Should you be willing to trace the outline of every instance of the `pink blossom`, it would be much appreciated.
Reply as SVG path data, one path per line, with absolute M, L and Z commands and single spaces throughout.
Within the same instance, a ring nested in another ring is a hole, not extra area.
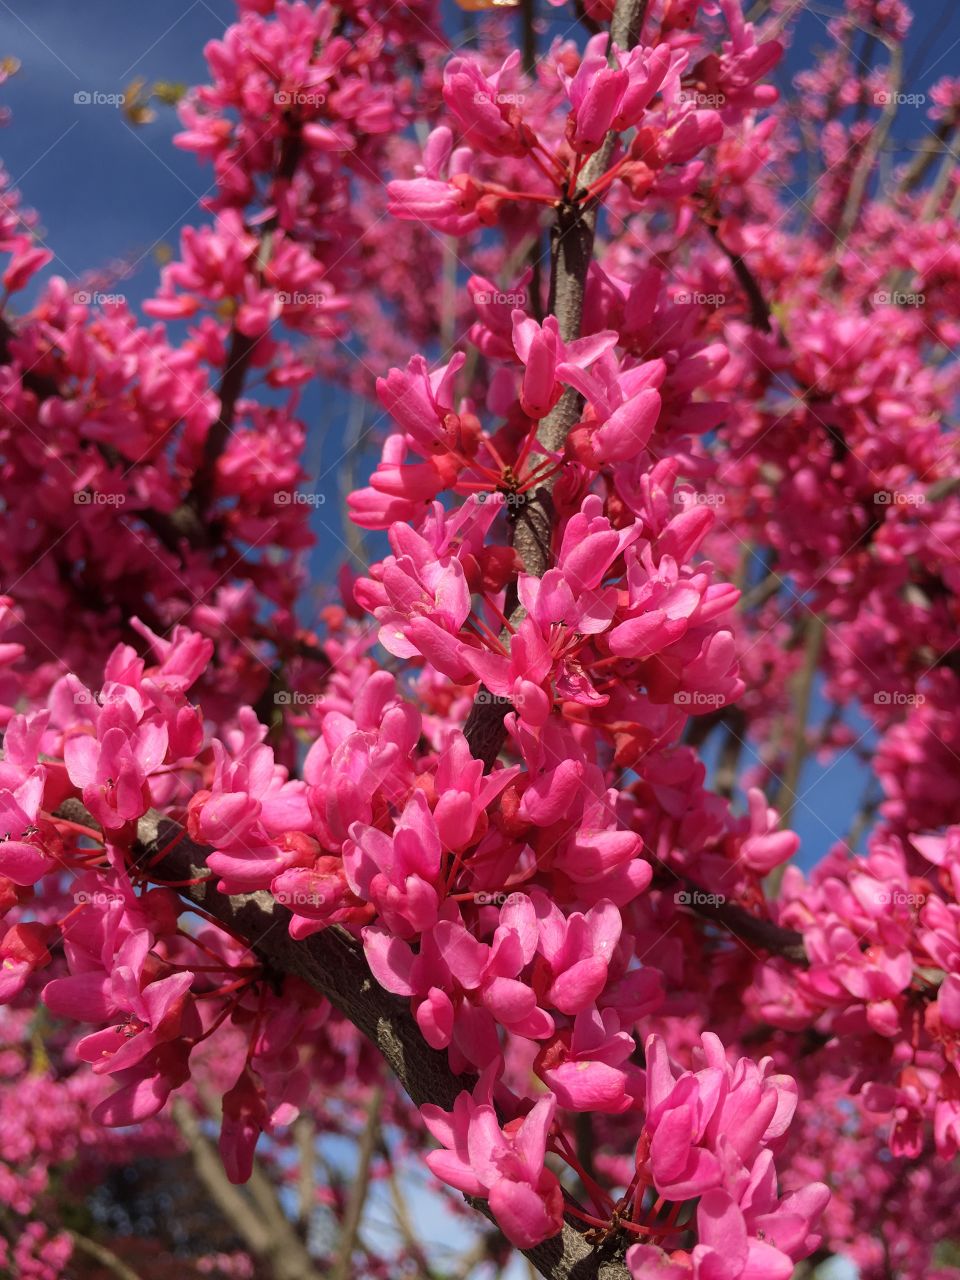
M 558 1233 L 563 1223 L 563 1195 L 555 1175 L 543 1165 L 548 1136 L 557 1101 L 548 1093 L 524 1116 L 502 1127 L 489 1100 L 489 1088 L 481 1082 L 473 1096 L 461 1092 L 450 1114 L 431 1104 L 420 1109 L 424 1122 L 443 1150 L 427 1153 L 426 1162 L 437 1177 L 465 1193 L 487 1198 L 492 1212 L 507 1238 L 517 1247 L 528 1248 Z

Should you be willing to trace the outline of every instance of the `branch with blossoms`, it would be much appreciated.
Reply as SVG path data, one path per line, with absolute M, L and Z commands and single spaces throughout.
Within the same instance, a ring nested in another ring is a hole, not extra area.
M 87 311 L 61 280 L 0 333 L 0 408 L 10 501 L 4 509 L 0 761 L 0 998 L 18 1012 L 42 1003 L 97 1086 L 96 1124 L 142 1127 L 185 1099 L 212 1061 L 222 1117 L 218 1158 L 233 1183 L 251 1176 L 258 1139 L 272 1152 L 303 1114 L 308 1146 L 319 1092 L 365 1113 L 358 1193 L 346 1204 L 338 1271 L 368 1247 L 361 1228 L 379 1110 L 460 1211 L 466 1196 L 549 1278 L 780 1280 L 848 1244 L 866 1273 L 875 1260 L 852 1221 L 932 1223 L 952 1183 L 932 1178 L 960 1144 L 960 957 L 956 540 L 960 514 L 950 410 L 956 397 L 955 173 L 946 158 L 928 191 L 909 163 L 883 190 L 876 171 L 893 134 L 907 15 L 899 0 L 851 0 L 831 22 L 832 54 L 797 80 L 805 113 L 823 132 L 824 173 L 811 196 L 809 226 L 791 216 L 796 130 L 768 80 L 782 54 L 778 24 L 752 23 L 735 0 L 584 1 L 586 39 L 558 39 L 536 60 L 533 5 L 524 4 L 524 59 L 496 24 L 441 68 L 427 4 L 350 8 L 244 0 L 240 20 L 209 50 L 212 83 L 185 99 L 181 143 L 214 163 L 213 223 L 188 233 L 148 310 L 190 324 L 182 345 L 116 311 Z M 298 396 L 317 370 L 379 401 L 387 427 L 369 483 L 348 497 L 355 524 L 384 534 L 383 553 L 319 612 L 323 639 L 295 621 L 309 537 Z M 782 810 L 808 807 L 801 774 L 810 753 L 874 760 L 876 805 L 865 853 L 839 842 L 809 876 L 789 865 L 800 844 Z M 12 197 L 0 212 L 11 292 L 23 288 L 43 260 Z M 952 136 L 960 93 L 948 80 L 930 90 L 933 139 Z M 891 49 L 889 66 L 851 68 L 853 35 Z M 357 335 L 363 369 L 340 370 L 338 336 Z M 549 293 L 529 255 L 551 233 Z M 71 510 L 43 466 L 70 470 Z M 183 512 L 208 515 L 208 537 L 193 539 Z M 878 1193 L 852 1186 L 851 1166 L 869 1170 Z

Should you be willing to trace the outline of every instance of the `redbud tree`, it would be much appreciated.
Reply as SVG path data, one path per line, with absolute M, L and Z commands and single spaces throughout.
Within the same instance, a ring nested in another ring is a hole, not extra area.
M 138 316 L 100 277 L 77 283 L 45 271 L 53 253 L 9 180 L 0 205 L 0 493 L 0 809 L 0 1268 L 27 1277 L 172 1275 L 499 1276 L 519 1251 L 546 1280 L 790 1280 L 841 1256 L 864 1277 L 954 1277 L 960 1122 L 960 488 L 954 415 L 960 330 L 960 80 L 912 84 L 904 50 L 912 16 L 901 0 L 843 0 L 823 21 L 831 43 L 817 58 L 795 41 L 805 0 L 538 0 L 453 14 L 429 1 L 238 0 L 236 23 L 207 47 L 208 82 L 180 96 L 178 144 L 204 165 L 212 187 Z M 319 528 L 334 533 L 334 485 L 304 468 L 311 427 L 304 405 L 317 389 L 357 408 L 341 446 L 345 559 L 328 572 L 309 553 Z M 167 1222 L 132 1241 L 91 1210 L 90 1186 L 157 1163 Z M 856 756 L 868 779 L 852 827 L 806 795 L 809 756 L 828 769 Z M 798 870 L 794 818 L 813 807 L 823 839 Z M 393 1207 L 389 1232 L 371 1223 L 372 1202 Z M 343 1170 L 331 1165 L 332 1138 L 354 1150 Z

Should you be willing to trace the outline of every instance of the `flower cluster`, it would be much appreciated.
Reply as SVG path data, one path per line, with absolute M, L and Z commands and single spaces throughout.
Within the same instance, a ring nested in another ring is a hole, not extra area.
M 214 169 L 208 222 L 186 229 L 140 324 L 122 301 L 99 306 L 59 278 L 36 283 L 50 256 L 5 179 L 0 221 L 6 295 L 37 287 L 37 302 L 0 326 L 0 438 L 3 484 L 0 621 L 0 1003 L 21 1041 L 23 1014 L 41 1003 L 56 1026 L 59 1078 L 24 1085 L 25 1059 L 1 1060 L 0 1115 L 14 1088 L 29 1088 L 70 1137 L 34 1114 L 5 1127 L 1 1194 L 25 1229 L 0 1263 L 55 1280 L 70 1242 L 39 1227 L 51 1169 L 109 1126 L 158 1139 L 170 1101 L 220 1100 L 222 1163 L 233 1182 L 249 1178 L 262 1133 L 277 1150 L 301 1110 L 331 1130 L 383 1070 L 348 1018 L 310 985 L 310 964 L 275 967 L 243 924 L 251 904 L 289 932 L 291 955 L 337 939 L 417 1049 L 450 1088 L 413 1106 L 389 1092 L 389 1120 L 446 1187 L 484 1201 L 510 1243 L 528 1251 L 564 1229 L 618 1250 L 633 1280 L 787 1278 L 824 1244 L 878 1269 L 872 1231 L 899 1260 L 940 1168 L 960 1150 L 960 671 L 956 643 L 960 502 L 949 423 L 960 382 L 948 354 L 960 335 L 955 180 L 948 162 L 928 190 L 920 160 L 902 167 L 889 200 L 869 194 L 887 74 L 854 68 L 843 48 L 862 27 L 887 50 L 905 38 L 910 16 L 899 0 L 850 0 L 831 25 L 839 47 L 798 80 L 802 106 L 821 134 L 825 168 L 801 227 L 776 193 L 798 143 L 772 85 L 787 5 L 756 27 L 737 0 L 657 0 L 623 43 L 611 38 L 608 0 L 582 7 L 599 34 L 555 40 L 530 72 L 499 24 L 443 65 L 431 7 L 245 0 L 237 23 L 207 50 L 211 82 L 185 96 L 178 143 Z M 306 388 L 317 373 L 371 401 L 377 458 L 351 446 L 351 544 L 362 567 L 312 614 L 306 554 L 318 527 L 303 465 Z M 800 845 L 784 811 L 808 811 L 802 766 L 814 752 L 827 766 L 857 753 L 874 763 L 866 849 L 830 830 L 831 852 L 809 875 L 787 866 Z M 931 89 L 931 119 L 947 140 L 959 121 L 955 84 Z M 552 231 L 551 285 L 539 252 Z M 363 355 L 343 369 L 344 337 Z M 163 872 L 188 847 L 188 872 Z

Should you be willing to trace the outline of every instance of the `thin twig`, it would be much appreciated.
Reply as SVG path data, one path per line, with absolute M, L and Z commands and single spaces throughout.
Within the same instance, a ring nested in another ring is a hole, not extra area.
M 808 750 L 807 727 L 815 678 L 825 634 L 825 625 L 821 616 L 810 614 L 805 627 L 805 646 L 803 663 L 795 678 L 793 702 L 792 747 L 787 765 L 782 776 L 777 805 L 783 826 L 789 828 L 798 792 L 800 777 Z
M 111 1250 L 99 1242 L 71 1228 L 68 1232 L 75 1249 L 93 1259 L 119 1280 L 142 1280 L 139 1275 Z
M 356 1245 L 370 1184 L 370 1176 L 372 1160 L 376 1147 L 380 1126 L 380 1112 L 383 1100 L 383 1088 L 377 1085 L 372 1091 L 368 1105 L 366 1123 L 360 1139 L 358 1151 L 358 1165 L 347 1203 L 341 1230 L 336 1262 L 330 1272 L 330 1280 L 349 1280 L 353 1253 Z

